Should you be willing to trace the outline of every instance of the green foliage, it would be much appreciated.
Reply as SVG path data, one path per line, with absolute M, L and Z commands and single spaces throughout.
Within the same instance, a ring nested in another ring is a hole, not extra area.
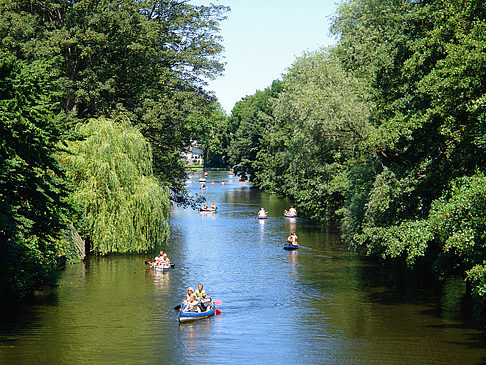
M 59 158 L 68 170 L 68 177 L 73 181 L 75 188 L 73 199 L 82 209 L 86 226 L 85 233 L 92 243 L 92 251 L 103 255 L 112 252 L 142 252 L 150 250 L 157 244 L 166 243 L 169 235 L 168 219 L 169 211 L 169 197 L 168 188 L 162 188 L 152 172 L 152 156 L 150 146 L 138 130 L 134 128 L 125 117 L 114 121 L 100 118 L 91 120 L 86 124 L 79 124 L 78 131 L 84 140 L 68 142 L 67 153 L 62 154 Z
M 255 169 L 253 165 L 260 147 L 260 143 L 264 131 L 271 122 L 272 106 L 273 100 L 281 91 L 281 81 L 275 80 L 271 86 L 262 91 L 257 91 L 254 95 L 245 97 L 240 101 L 236 103 L 228 120 L 228 125 L 226 131 L 228 138 L 225 145 L 226 149 L 226 158 L 227 162 L 232 168 L 235 173 L 253 176 L 255 175 Z
M 443 251 L 457 256 L 465 269 L 469 269 L 475 265 L 482 264 L 486 259 L 486 178 L 482 172 L 469 177 L 463 177 L 453 181 L 451 189 L 446 191 L 443 196 L 432 204 L 429 220 L 435 234 L 436 238 L 440 243 Z
M 184 0 L 110 0 L 102 1 L 86 0 L 72 1 L 56 0 L 43 2 L 26 0 L 17 1 L 0 0 L 0 42 L 16 54 L 18 58 L 30 61 L 41 59 L 52 60 L 52 67 L 59 75 L 62 101 L 57 110 L 65 110 L 69 117 L 86 120 L 90 118 L 115 116 L 121 112 L 129 116 L 152 145 L 154 156 L 154 170 L 157 176 L 168 185 L 177 186 L 185 176 L 183 164 L 179 160 L 179 153 L 188 146 L 190 132 L 184 122 L 188 115 L 214 101 L 212 96 L 202 89 L 206 79 L 215 77 L 223 71 L 223 65 L 220 59 L 222 48 L 219 32 L 219 22 L 225 18 L 226 7 L 217 5 L 195 6 Z
M 345 240 L 350 246 L 380 258 L 402 261 L 413 267 L 418 261 L 430 263 L 440 276 L 460 273 L 473 284 L 472 291 L 482 297 L 486 291 L 484 212 L 484 162 L 486 158 L 486 83 L 486 4 L 480 1 L 346 0 L 339 6 L 331 29 L 338 38 L 338 44 L 330 50 L 306 54 L 298 58 L 283 79 L 283 89 L 271 103 L 266 124 L 251 115 L 253 95 L 235 106 L 227 128 L 233 132 L 228 153 L 239 169 L 252 172 L 253 182 L 261 188 L 283 194 L 293 199 L 301 212 L 312 218 L 338 223 Z M 238 119 L 242 114 L 252 116 Z
M 53 155 L 63 132 L 60 116 L 54 113 L 56 99 L 54 91 L 57 87 L 56 74 L 52 72 L 50 63 L 41 61 L 29 63 L 23 62 L 0 47 L 0 150 L 0 301 L 26 297 L 36 290 L 55 285 L 56 273 L 56 256 L 61 232 L 65 225 L 65 217 L 70 209 L 65 202 L 66 186 L 63 181 L 63 175 Z
M 219 167 L 222 163 L 222 156 L 224 152 L 222 148 L 225 137 L 224 129 L 227 117 L 225 112 L 218 103 L 214 103 L 205 108 L 199 109 L 192 112 L 187 118 L 187 124 L 190 132 L 191 140 L 197 140 L 197 141 L 205 153 L 204 160 L 205 166 L 212 167 Z

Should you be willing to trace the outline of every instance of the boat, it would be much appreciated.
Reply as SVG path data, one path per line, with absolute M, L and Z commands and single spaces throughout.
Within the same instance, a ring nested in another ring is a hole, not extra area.
M 169 270 L 171 266 L 166 264 L 162 264 L 164 265 L 153 265 L 152 267 L 157 271 L 167 271 Z
M 206 186 L 201 186 L 200 189 L 202 190 L 206 190 L 209 188 Z
M 217 206 L 215 209 L 207 209 L 201 208 L 200 207 L 199 212 L 217 212 L 218 210 Z
M 150 266 L 150 268 L 152 268 L 156 270 L 157 271 L 167 271 L 171 268 L 174 268 L 175 264 L 169 264 L 171 265 L 166 264 L 158 265 L 153 262 L 145 261 L 145 264 Z
M 208 310 L 204 312 L 196 313 L 198 312 L 183 312 L 187 305 L 186 304 L 182 304 L 179 312 L 178 319 L 180 323 L 182 323 L 208 318 L 214 315 L 216 310 L 216 307 L 213 302 L 211 309 Z
M 261 219 L 267 219 L 267 216 L 259 216 L 256 218 Z
M 295 218 L 298 216 L 295 214 L 290 214 L 286 209 L 284 212 L 284 217 L 289 218 Z
M 206 182 L 206 179 L 204 178 L 199 178 L 199 182 Z
M 299 248 L 299 245 L 285 244 L 283 247 L 284 249 L 289 250 L 294 250 Z

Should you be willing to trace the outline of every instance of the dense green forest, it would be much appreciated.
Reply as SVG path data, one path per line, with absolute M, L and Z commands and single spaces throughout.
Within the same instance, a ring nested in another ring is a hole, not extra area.
M 186 172 L 179 155 L 201 131 L 201 120 L 215 126 L 221 119 L 221 110 L 214 96 L 203 88 L 208 80 L 218 76 L 223 71 L 221 38 L 218 27 L 228 9 L 219 5 L 197 6 L 183 0 L 18 0 L 0 0 L 0 179 L 0 301 L 26 297 L 34 291 L 55 285 L 57 273 L 56 254 L 71 251 L 65 232 L 71 224 L 88 240 L 93 252 L 101 254 L 116 252 L 143 252 L 168 241 L 169 199 L 181 203 L 188 203 L 187 195 L 182 187 Z M 219 153 L 208 137 L 202 139 L 208 150 Z
M 222 133 L 228 134 L 224 147 L 227 161 L 238 174 L 249 174 L 256 187 L 292 198 L 303 215 L 337 227 L 348 246 L 385 261 L 430 268 L 439 278 L 453 274 L 465 277 L 473 296 L 481 302 L 486 294 L 486 178 L 484 174 L 486 157 L 486 4 L 482 1 L 446 0 L 347 0 L 340 5 L 332 22 L 332 31 L 338 40 L 335 46 L 301 55 L 281 79 L 265 89 L 243 99 L 236 104 Z

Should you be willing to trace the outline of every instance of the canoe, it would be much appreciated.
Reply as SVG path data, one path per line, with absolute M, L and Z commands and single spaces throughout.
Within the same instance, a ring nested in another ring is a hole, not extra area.
M 182 323 L 199 320 L 201 319 L 208 318 L 214 315 L 215 313 L 216 307 L 213 302 L 212 308 L 209 310 L 205 312 L 198 313 L 192 312 L 183 312 L 183 310 L 186 306 L 185 304 L 181 305 L 181 308 L 179 312 L 178 319 L 180 323 Z
M 173 265 L 168 265 L 165 264 L 161 265 L 151 265 L 149 266 L 157 271 L 168 271 L 171 267 Z
M 199 182 L 206 182 L 206 179 L 204 178 L 199 178 Z
M 201 208 L 200 207 L 199 212 L 217 212 L 218 210 L 217 206 L 215 209 L 205 209 Z
M 284 212 L 284 217 L 289 218 L 296 218 L 296 215 L 289 215 L 285 213 Z
M 300 248 L 298 247 L 300 246 L 296 245 L 285 244 L 283 247 L 284 249 L 289 250 L 294 250 Z
M 256 218 L 261 219 L 267 219 L 267 216 L 259 216 Z

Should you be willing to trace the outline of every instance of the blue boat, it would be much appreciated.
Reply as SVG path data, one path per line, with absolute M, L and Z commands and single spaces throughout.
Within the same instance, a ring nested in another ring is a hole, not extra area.
M 182 323 L 208 318 L 214 315 L 216 310 L 216 307 L 213 302 L 211 309 L 207 310 L 208 311 L 198 313 L 196 312 L 186 312 L 182 311 L 188 306 L 186 304 L 182 304 L 179 313 L 178 319 L 180 323 Z
M 284 217 L 289 218 L 296 218 L 296 215 L 292 215 L 284 214 Z
M 298 245 L 286 244 L 285 244 L 283 248 L 287 250 L 294 250 L 299 248 L 299 246 Z
M 215 209 L 207 209 L 201 208 L 200 207 L 199 212 L 217 212 L 218 210 L 217 206 Z

